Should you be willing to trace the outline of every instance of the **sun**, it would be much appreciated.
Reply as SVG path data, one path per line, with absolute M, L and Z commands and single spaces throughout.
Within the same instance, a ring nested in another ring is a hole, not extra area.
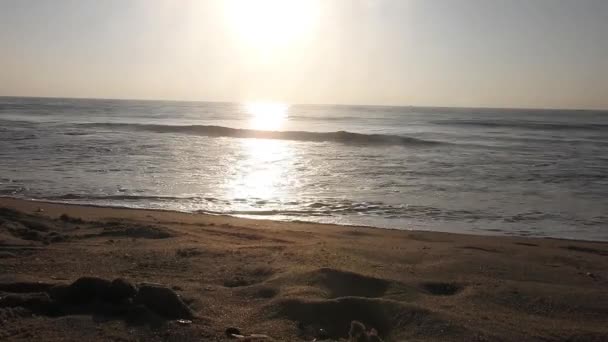
M 270 102 L 253 102 L 245 104 L 245 111 L 250 117 L 250 128 L 257 130 L 278 130 L 287 118 L 288 109 L 288 105 L 282 103 Z
M 301 39 L 310 32 L 318 19 L 319 7 L 319 0 L 226 0 L 225 5 L 226 16 L 231 30 L 242 43 L 261 49 L 272 49 L 293 43 Z

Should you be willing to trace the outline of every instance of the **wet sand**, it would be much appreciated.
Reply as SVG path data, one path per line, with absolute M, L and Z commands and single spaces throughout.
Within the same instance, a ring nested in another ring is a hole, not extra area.
M 278 341 L 311 341 L 324 335 L 334 340 L 346 339 L 351 321 L 358 320 L 388 341 L 608 341 L 608 244 L 567 240 L 477 236 L 301 223 L 289 223 L 160 211 L 107 208 L 46 203 L 2 198 L 0 202 L 0 340 L 165 341 L 211 341 L 227 339 L 225 332 L 228 327 L 237 327 L 243 335 L 264 334 Z M 109 280 L 123 278 L 135 284 L 154 283 L 175 291 L 193 315 L 186 322 L 163 316 L 157 311 L 139 315 L 141 308 L 128 299 L 120 306 L 100 300 L 66 302 L 55 299 L 52 290 L 82 277 L 97 277 Z

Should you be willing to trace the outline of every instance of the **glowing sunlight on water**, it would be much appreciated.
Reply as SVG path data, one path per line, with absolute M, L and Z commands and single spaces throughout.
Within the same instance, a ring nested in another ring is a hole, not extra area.
M 234 167 L 233 176 L 229 180 L 228 188 L 231 193 L 228 197 L 240 199 L 251 198 L 263 199 L 280 198 L 286 194 L 282 193 L 289 187 L 285 185 L 293 180 L 293 176 L 289 169 L 293 162 L 291 148 L 288 142 L 278 140 L 256 139 L 241 139 L 242 157 Z
M 257 130 L 279 130 L 288 116 L 288 105 L 281 103 L 263 102 L 245 103 L 245 112 L 250 115 L 250 128 Z

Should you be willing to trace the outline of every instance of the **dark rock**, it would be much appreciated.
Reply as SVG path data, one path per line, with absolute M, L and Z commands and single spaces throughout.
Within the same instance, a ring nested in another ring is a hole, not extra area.
M 69 287 L 66 299 L 67 301 L 80 303 L 93 301 L 99 299 L 106 299 L 111 297 L 111 282 L 102 278 L 94 277 L 82 277 L 73 282 Z
M 165 320 L 165 319 L 159 316 L 159 315 L 152 311 L 144 305 L 131 305 L 125 317 L 126 322 L 130 324 L 136 325 L 140 325 L 145 324 L 153 326 L 161 326 Z
M 141 286 L 135 298 L 135 303 L 144 305 L 152 311 L 168 319 L 189 318 L 193 318 L 193 313 L 189 308 L 173 290 L 165 287 L 154 285 L 146 285 Z
M 118 301 L 123 301 L 129 298 L 134 297 L 137 293 L 137 288 L 133 284 L 126 280 L 121 278 L 116 278 L 111 284 L 109 296 L 111 300 Z
M 60 285 L 56 285 L 52 287 L 47 291 L 51 299 L 55 300 L 60 302 L 67 301 L 70 291 L 70 285 L 61 284 Z
M 225 333 L 228 338 L 236 338 L 232 335 L 241 335 L 241 333 L 239 329 L 234 327 L 230 327 L 226 329 Z

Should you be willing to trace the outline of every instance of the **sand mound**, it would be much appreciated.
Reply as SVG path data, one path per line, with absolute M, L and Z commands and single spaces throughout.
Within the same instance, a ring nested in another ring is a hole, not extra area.
M 447 321 L 441 319 L 435 314 L 426 310 L 394 301 L 374 298 L 350 297 L 337 298 L 339 299 L 309 301 L 301 299 L 288 299 L 279 301 L 269 307 L 274 318 L 285 318 L 298 322 L 298 326 L 304 331 L 309 326 L 319 327 L 327 332 L 328 336 L 335 339 L 347 337 L 352 320 L 364 323 L 369 329 L 373 328 L 377 330 L 380 337 L 391 340 L 399 339 L 421 335 L 427 336 L 432 335 L 452 334 L 457 333 L 458 328 L 450 325 Z
M 33 215 L 24 214 L 7 208 L 0 208 L 0 233 L 5 232 L 9 235 L 17 239 L 41 242 L 45 244 L 64 241 L 69 238 L 63 232 L 65 228 L 61 224 Z
M 327 290 L 329 298 L 334 298 L 350 296 L 363 297 L 381 297 L 388 289 L 390 282 L 384 279 L 380 279 L 363 275 L 356 273 L 327 268 L 322 268 L 306 274 L 305 277 L 309 285 L 320 287 Z
M 267 266 L 248 266 L 250 267 L 240 268 L 234 271 L 230 276 L 230 277 L 224 280 L 223 285 L 230 288 L 249 286 L 257 284 L 265 281 L 273 275 L 276 271 L 271 268 Z
M 85 221 L 81 219 L 62 214 L 58 219 L 53 220 L 40 216 L 21 213 L 7 208 L 0 208 L 0 234 L 5 232 L 14 237 L 22 240 L 37 241 L 46 244 L 66 241 L 72 238 L 119 237 L 153 239 L 164 239 L 173 237 L 176 235 L 168 229 L 160 226 L 143 224 L 139 224 L 122 220 L 103 222 Z
M 120 222 L 109 222 L 103 225 L 103 230 L 98 236 L 126 237 L 133 238 L 158 239 L 164 239 L 176 236 L 167 229 L 163 227 L 151 225 L 144 225 Z

